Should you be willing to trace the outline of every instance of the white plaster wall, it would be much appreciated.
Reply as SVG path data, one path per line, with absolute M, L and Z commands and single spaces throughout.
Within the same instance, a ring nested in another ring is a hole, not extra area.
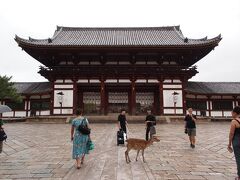
M 119 79 L 119 83 L 130 83 L 132 82 L 128 79 Z
M 224 111 L 224 116 L 232 116 L 231 111 Z
M 81 79 L 76 82 L 80 83 L 88 83 L 88 80 L 86 79 Z
M 71 109 L 62 109 L 62 114 L 73 114 L 73 110 Z M 60 109 L 54 109 L 53 113 L 56 115 L 60 114 Z
M 222 116 L 222 111 L 211 111 L 211 116 L 223 117 Z
M 167 89 L 173 88 L 177 88 L 181 89 L 182 87 L 182 85 L 171 85 L 167 84 L 169 85 L 164 84 L 163 87 L 164 88 L 169 88 Z
M 50 115 L 50 110 L 46 110 L 42 111 L 38 111 L 37 110 L 36 115 Z
M 1 115 L 4 117 L 13 117 L 13 112 L 6 112 Z
M 174 109 L 164 109 L 164 114 L 175 114 L 175 113 Z M 183 114 L 183 110 L 181 109 L 176 109 L 176 114 Z
M 70 79 L 65 79 L 65 83 L 71 83 L 74 82 Z
M 69 89 L 67 88 L 72 89 L 73 87 L 73 85 L 67 85 L 69 84 L 65 85 L 67 84 L 63 84 L 61 85 L 54 85 L 54 88 L 59 89 Z
M 134 82 L 137 83 L 146 83 L 148 81 L 145 79 L 138 79 Z
M 26 111 L 15 111 L 15 117 L 26 117 Z
M 172 83 L 172 80 L 170 79 L 166 79 L 162 82 L 167 83 Z
M 182 107 L 182 90 L 163 90 L 163 103 L 164 107 L 174 107 L 173 97 L 172 93 L 173 95 L 173 92 L 175 92 L 179 93 L 178 97 L 178 101 L 177 102 L 176 107 Z
M 91 83 L 100 83 L 100 80 L 94 79 L 88 81 Z
M 73 90 L 54 90 L 54 107 L 61 107 L 59 101 L 59 97 L 58 99 L 59 95 L 56 93 L 63 92 L 64 95 L 63 96 L 62 95 L 63 99 L 62 107 L 73 107 Z
M 181 83 L 181 80 L 177 79 L 173 79 L 173 83 Z
M 206 116 L 209 116 L 209 111 L 206 111 Z
M 63 109 L 62 112 L 64 114 L 73 114 L 73 110 L 71 109 Z
M 148 83 L 158 83 L 160 82 L 156 79 L 148 79 Z
M 63 83 L 63 80 L 62 79 L 58 79 L 54 82 L 59 83 Z
M 53 112 L 53 114 L 60 114 L 60 109 L 54 109 Z

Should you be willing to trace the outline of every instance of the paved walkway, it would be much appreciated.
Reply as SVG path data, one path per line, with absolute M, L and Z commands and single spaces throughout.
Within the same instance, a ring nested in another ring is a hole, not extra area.
M 145 153 L 146 163 L 143 163 L 141 158 L 138 162 L 133 161 L 136 155 L 135 151 L 130 151 L 130 157 L 132 161 L 130 164 L 126 164 L 124 154 L 125 146 L 116 146 L 116 131 L 117 129 L 115 124 L 94 124 L 91 126 L 92 130 L 92 138 L 95 143 L 95 150 L 87 157 L 84 165 L 80 170 L 76 170 L 74 166 L 74 162 L 71 158 L 70 125 L 64 124 L 26 124 L 22 123 L 6 124 L 5 127 L 9 137 L 8 141 L 4 145 L 4 151 L 0 156 L 0 179 L 33 179 L 58 180 L 62 179 L 71 180 L 93 180 L 97 179 L 108 180 L 126 180 L 131 179 L 135 180 L 172 179 L 210 179 L 214 180 L 229 179 L 233 179 L 236 175 L 236 168 L 235 161 L 232 154 L 228 153 L 226 148 L 228 139 L 229 123 L 207 123 L 198 125 L 197 134 L 197 144 L 195 149 L 191 149 L 189 145 L 187 136 L 183 132 L 183 124 L 162 124 L 157 126 L 158 133 L 161 137 L 161 141 L 148 148 Z M 130 130 L 129 137 L 144 138 L 144 125 L 140 124 L 130 124 Z

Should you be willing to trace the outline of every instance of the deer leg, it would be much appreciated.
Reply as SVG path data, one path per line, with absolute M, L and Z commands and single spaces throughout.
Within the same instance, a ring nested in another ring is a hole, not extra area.
M 126 163 L 130 163 L 128 161 L 128 151 L 126 149 L 125 154 Z
M 144 156 L 144 148 L 142 151 L 142 156 L 144 164 L 146 162 Z
M 137 160 L 140 150 L 137 150 L 136 162 L 137 161 L 139 160 Z
M 127 164 L 128 163 L 132 161 L 130 161 L 129 152 L 131 149 L 127 148 L 126 152 L 125 150 L 125 156 Z

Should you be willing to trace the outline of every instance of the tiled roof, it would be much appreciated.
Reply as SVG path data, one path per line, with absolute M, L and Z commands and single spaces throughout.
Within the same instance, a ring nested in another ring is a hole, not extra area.
M 201 45 L 206 45 L 214 43 L 216 46 L 221 39 L 221 35 L 218 36 L 212 39 L 203 38 L 201 39 L 192 39 L 184 37 L 181 31 L 179 26 L 169 26 L 167 27 L 131 27 L 101 28 L 88 28 L 66 27 L 58 27 L 54 34 L 52 38 L 46 39 L 34 39 L 29 37 L 29 39 L 24 39 L 16 36 L 15 40 L 20 44 L 30 45 L 35 46 L 68 46 L 93 47 L 104 46 L 106 47 L 111 46 L 115 46 L 119 47 L 124 46 L 124 47 L 128 46 L 132 47 L 137 46 L 178 46 Z
M 239 95 L 240 93 L 240 82 L 191 82 L 191 81 L 187 83 L 187 86 L 185 90 L 190 93 L 199 94 L 235 94 Z M 25 94 L 34 94 L 47 93 L 52 91 L 50 82 L 18 82 L 13 85 L 17 88 L 18 93 Z
M 18 93 L 23 94 L 37 94 L 46 93 L 51 91 L 51 87 L 50 82 L 16 82 L 15 84 L 14 82 L 14 87 L 16 88 Z
M 188 82 L 187 85 L 186 91 L 191 93 L 200 94 L 240 94 L 240 82 Z

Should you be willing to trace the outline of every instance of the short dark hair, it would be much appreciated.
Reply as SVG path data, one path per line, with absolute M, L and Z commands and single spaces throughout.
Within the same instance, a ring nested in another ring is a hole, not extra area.
M 123 111 L 127 111 L 125 109 L 121 109 L 121 114 Z
M 240 106 L 236 106 L 235 108 L 234 106 L 233 112 L 234 112 L 239 115 L 240 113 Z
M 76 110 L 76 115 L 82 115 L 83 113 L 83 109 L 79 108 Z

